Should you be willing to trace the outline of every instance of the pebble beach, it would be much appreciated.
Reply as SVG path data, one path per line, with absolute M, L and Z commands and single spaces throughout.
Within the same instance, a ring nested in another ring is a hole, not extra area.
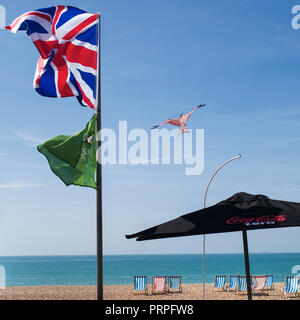
M 5 289 L 0 289 L 0 300 L 96 300 L 96 287 L 87 285 L 81 286 L 49 286 L 15 287 L 8 287 Z M 155 294 L 134 294 L 131 285 L 109 285 L 104 286 L 104 300 L 202 300 L 202 284 L 182 284 L 183 292 L 181 293 Z M 247 300 L 247 293 L 237 294 L 233 292 L 219 291 L 213 291 L 213 284 L 206 284 L 206 291 L 205 296 L 206 300 Z M 292 297 L 284 297 L 282 294 L 282 289 L 285 283 L 274 283 L 274 290 L 266 291 L 262 293 L 258 292 L 253 293 L 253 300 L 300 300 L 300 296 Z

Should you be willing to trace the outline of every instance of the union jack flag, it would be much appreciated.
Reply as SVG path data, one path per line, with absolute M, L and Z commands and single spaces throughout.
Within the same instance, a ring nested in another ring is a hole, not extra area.
M 38 61 L 33 85 L 36 91 L 43 96 L 52 97 L 65 97 L 76 96 L 79 102 L 84 106 L 95 108 L 96 104 L 97 80 L 98 56 L 98 32 L 99 14 L 92 14 L 71 6 L 60 6 L 60 5 L 28 12 L 15 19 L 12 24 L 5 28 L 14 33 L 21 30 L 26 31 L 28 35 L 32 40 L 41 55 Z

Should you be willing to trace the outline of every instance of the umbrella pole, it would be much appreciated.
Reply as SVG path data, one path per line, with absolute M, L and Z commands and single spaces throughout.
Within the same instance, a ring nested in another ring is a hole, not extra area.
M 236 156 L 224 162 L 224 163 L 219 166 L 212 176 L 208 184 L 205 192 L 204 201 L 204 208 L 206 208 L 206 200 L 209 187 L 213 179 L 218 172 L 228 163 L 236 159 L 242 158 L 240 154 Z M 205 233 L 203 236 L 203 300 L 205 300 Z
M 247 236 L 247 232 L 244 228 L 242 231 L 243 237 L 244 254 L 245 266 L 246 276 L 247 288 L 248 300 L 252 300 L 251 286 L 250 269 L 249 259 L 248 246 Z

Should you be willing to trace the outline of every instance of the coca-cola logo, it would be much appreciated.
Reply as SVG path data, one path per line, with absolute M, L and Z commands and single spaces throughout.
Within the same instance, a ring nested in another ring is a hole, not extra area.
M 277 222 L 281 222 L 286 220 L 287 219 L 287 215 L 264 215 L 266 216 L 256 217 L 243 217 L 243 218 L 236 216 L 230 218 L 225 222 L 228 224 L 243 224 L 247 226 L 262 225 L 271 225 L 276 223 Z

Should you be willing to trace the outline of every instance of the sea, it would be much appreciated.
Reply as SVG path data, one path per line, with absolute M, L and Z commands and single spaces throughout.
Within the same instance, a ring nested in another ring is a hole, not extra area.
M 0 270 L 5 276 L 5 282 L 6 286 L 44 286 L 67 285 L 96 285 L 96 280 L 97 276 L 96 269 L 97 263 L 96 256 L 82 255 L 80 256 L 20 256 L 0 257 Z M 163 275 L 181 275 L 183 283 L 202 283 L 203 279 L 203 256 L 199 254 L 161 255 L 105 255 L 103 258 L 103 279 L 104 285 L 132 284 L 134 275 L 146 275 L 150 281 L 152 276 Z M 275 282 L 283 282 L 286 275 L 295 275 L 295 271 L 300 273 L 300 253 L 256 253 L 250 255 L 250 263 L 251 275 L 273 274 Z M 245 275 L 244 257 L 243 254 L 205 254 L 205 283 L 213 283 L 215 275 Z

